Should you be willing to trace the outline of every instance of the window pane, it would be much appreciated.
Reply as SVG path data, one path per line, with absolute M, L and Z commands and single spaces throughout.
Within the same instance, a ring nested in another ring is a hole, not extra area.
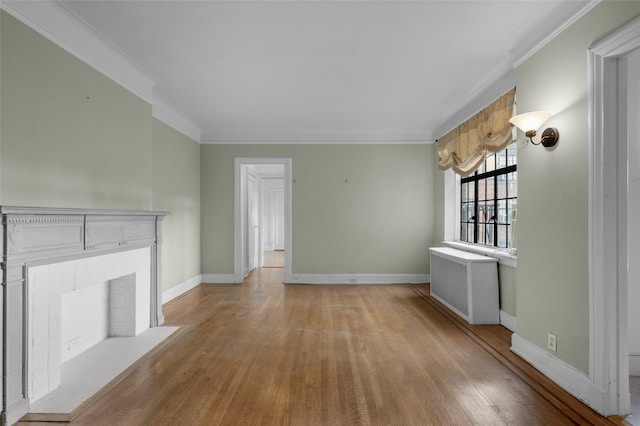
M 498 200 L 498 209 L 497 222 L 503 224 L 509 223 L 508 214 L 507 208 L 508 210 L 507 200 Z
M 496 159 L 495 154 L 490 154 L 492 155 L 487 156 L 485 162 L 485 171 L 488 172 L 492 171 L 496 169 Z
M 502 198 L 506 198 L 508 197 L 507 186 L 507 175 L 498 175 L 496 181 L 497 179 L 497 197 L 498 199 Z
M 486 215 L 487 219 L 486 221 L 491 223 L 495 222 L 496 218 L 496 210 L 495 205 L 492 201 L 492 203 L 488 203 L 486 206 Z
M 461 215 L 460 219 L 463 223 L 467 222 L 470 216 L 467 214 L 469 206 L 473 207 L 473 204 L 471 203 L 462 203 L 461 208 Z
M 475 203 L 468 203 L 467 206 L 467 212 L 468 222 L 474 221 L 476 220 L 475 215 L 475 210 L 474 212 L 475 207 Z
M 495 177 L 485 178 L 484 180 L 486 187 L 486 199 L 489 200 L 494 200 L 495 196 Z
M 517 171 L 513 171 L 515 172 L 510 173 L 507 175 L 508 189 L 508 197 L 513 198 L 513 197 L 517 197 Z
M 517 145 L 516 143 L 512 143 L 506 150 L 506 154 L 508 158 L 507 162 L 507 166 L 509 166 L 517 164 Z
M 473 175 L 463 178 L 460 189 L 461 198 L 460 211 L 460 240 L 486 245 L 509 247 L 509 232 L 511 221 L 511 208 L 517 201 L 517 174 L 515 170 L 517 163 L 517 146 L 513 144 L 505 150 L 487 155 L 482 165 Z
M 486 179 L 482 179 L 477 182 L 478 188 L 478 200 L 480 201 L 487 200 L 487 194 Z
M 482 201 L 484 202 L 478 202 L 478 206 L 477 223 L 483 223 L 487 221 L 485 219 L 486 215 L 486 202 Z
M 471 201 L 474 200 L 475 200 L 475 182 L 470 182 L 466 184 L 468 189 L 467 190 L 467 199 Z
M 514 207 L 517 203 L 517 199 L 509 199 L 508 202 L 508 209 L 509 219 L 509 223 L 512 223 L 512 219 L 513 209 Z
M 507 248 L 508 246 L 508 225 L 498 225 L 498 231 L 497 246 L 500 247 Z
M 478 169 L 476 173 L 479 174 L 481 174 L 485 172 L 486 168 L 486 162 L 483 162 L 479 169 Z
M 496 167 L 499 168 L 503 168 L 507 166 L 507 151 L 506 149 L 502 151 L 499 151 L 501 152 L 495 154 L 496 156 L 496 163 L 497 161 Z
M 493 223 L 485 223 L 481 225 L 480 230 L 481 230 L 483 235 L 482 236 L 482 243 L 486 245 L 493 245 L 494 243 L 494 227 Z

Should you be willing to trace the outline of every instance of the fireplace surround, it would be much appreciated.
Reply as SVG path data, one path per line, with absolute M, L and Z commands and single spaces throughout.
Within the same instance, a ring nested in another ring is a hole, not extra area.
M 55 265 L 76 260 L 96 258 L 111 254 L 140 256 L 141 250 L 149 256 L 149 286 L 143 297 L 148 297 L 148 327 L 163 325 L 160 282 L 161 222 L 169 213 L 160 211 L 73 209 L 0 206 L 0 215 L 2 219 L 2 231 L 0 235 L 0 244 L 2 268 L 2 290 L 0 294 L 0 319 L 3 332 L 3 347 L 0 353 L 0 363 L 2 367 L 2 412 L 0 421 L 2 425 L 14 423 L 29 411 L 29 352 L 28 343 L 30 336 L 29 299 L 31 290 L 29 273 L 44 265 Z M 59 280 L 63 277 L 51 277 L 51 280 Z

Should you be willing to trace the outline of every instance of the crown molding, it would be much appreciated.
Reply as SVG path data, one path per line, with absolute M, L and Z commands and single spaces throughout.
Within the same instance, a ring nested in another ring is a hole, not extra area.
M 280 140 L 276 139 L 258 140 L 207 140 L 203 138 L 201 144 L 214 145 L 426 145 L 435 143 L 435 140 L 312 140 L 303 138 L 296 140 Z
M 40 1 L 36 2 L 28 1 L 5 0 L 0 4 L 1 8 L 52 42 L 149 103 L 153 101 L 152 93 L 153 87 L 159 83 L 135 64 L 120 51 L 57 0 Z
M 556 28 L 546 37 L 529 49 L 524 53 L 520 55 L 518 59 L 514 62 L 513 67 L 517 68 L 529 58 L 539 51 L 556 37 L 563 32 L 596 6 L 603 0 L 591 0 L 589 3 Z
M 153 117 L 164 123 L 195 141 L 201 144 L 201 130 L 189 120 L 177 111 L 168 103 L 164 100 L 154 95 L 152 107 L 152 113 Z
M 151 105 L 153 116 L 178 131 L 200 143 L 201 130 L 186 118 L 167 102 L 153 93 L 162 84 L 120 50 L 74 13 L 57 0 L 32 1 L 2 0 L 0 5 L 2 9 L 38 33 Z
M 445 119 L 435 128 L 434 133 L 435 137 L 440 137 L 468 119 L 483 108 L 510 89 L 517 85 L 515 69 L 534 54 L 601 2 L 603 0 L 592 0 L 555 29 L 549 28 L 550 34 L 525 52 L 520 54 L 518 59 L 513 61 L 513 65 L 503 64 L 499 67 L 493 75 L 482 83 L 465 99 L 472 99 L 449 109 L 456 112 L 454 112 Z
M 510 65 L 505 64 L 496 70 L 491 78 L 487 79 L 484 83 L 479 85 L 468 97 L 465 97 L 466 102 L 463 102 L 454 107 L 449 109 L 455 111 L 434 130 L 434 135 L 441 137 L 451 130 L 456 127 L 493 102 L 516 85 L 516 77 L 515 70 Z
M 313 145 L 350 144 L 429 144 L 434 142 L 429 131 L 420 132 L 374 131 L 363 129 L 348 132 L 332 129 L 328 129 L 320 131 L 308 130 L 266 130 L 262 131 L 258 130 L 204 129 L 202 135 L 202 144 L 209 144 L 270 145 L 309 144 Z

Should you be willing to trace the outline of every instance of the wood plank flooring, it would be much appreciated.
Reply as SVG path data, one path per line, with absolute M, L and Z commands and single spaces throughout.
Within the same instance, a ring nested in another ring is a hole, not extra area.
M 160 352 L 149 357 L 128 376 L 71 422 L 80 425 L 526 425 L 623 424 L 623 419 L 605 419 L 549 383 L 539 382 L 533 369 L 508 351 L 509 331 L 499 326 L 468 326 L 449 315 L 440 304 L 430 298 L 426 285 L 328 286 L 282 285 L 283 269 L 255 270 L 242 285 L 201 285 L 165 306 L 166 324 L 183 326 L 184 330 Z

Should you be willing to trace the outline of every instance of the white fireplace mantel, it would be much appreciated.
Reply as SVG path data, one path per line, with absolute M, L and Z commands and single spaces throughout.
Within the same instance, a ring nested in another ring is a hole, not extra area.
M 161 244 L 162 240 L 160 223 L 169 213 L 164 211 L 110 210 L 20 207 L 0 206 L 0 215 L 2 219 L 2 231 L 0 235 L 0 243 L 2 271 L 2 290 L 0 294 L 0 325 L 3 330 L 3 348 L 0 354 L 0 364 L 2 368 L 2 402 L 1 425 L 12 424 L 29 411 L 29 403 L 27 385 L 27 344 L 28 324 L 27 299 L 28 271 L 31 267 L 102 255 L 147 247 L 151 247 L 151 267 L 150 328 L 164 323 L 161 300 L 160 275 Z

